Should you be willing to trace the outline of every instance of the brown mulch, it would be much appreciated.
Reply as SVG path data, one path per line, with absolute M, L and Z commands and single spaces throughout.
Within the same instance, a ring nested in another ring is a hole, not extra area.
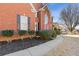
M 36 36 L 34 35 L 21 35 L 23 36 L 18 35 L 14 35 L 10 37 L 8 37 L 0 35 L 0 42 L 3 41 L 9 41 L 21 39 L 26 38 L 30 38 Z

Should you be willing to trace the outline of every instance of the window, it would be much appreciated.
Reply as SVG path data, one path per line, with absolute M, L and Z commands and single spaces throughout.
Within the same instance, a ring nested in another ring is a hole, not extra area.
M 48 15 L 46 13 L 45 18 L 45 24 L 48 24 Z
M 44 20 L 45 24 L 44 26 L 46 31 L 47 29 L 48 31 L 48 15 L 46 13 L 45 18 L 45 22 Z
M 24 30 L 28 31 L 29 30 L 30 22 L 29 20 L 30 18 L 26 16 L 20 15 L 18 15 L 18 24 L 19 30 Z

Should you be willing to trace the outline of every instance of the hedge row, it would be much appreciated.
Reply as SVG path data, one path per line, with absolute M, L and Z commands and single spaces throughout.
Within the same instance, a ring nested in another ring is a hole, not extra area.
M 4 37 L 5 36 L 9 37 L 14 35 L 14 30 L 5 30 L 1 31 L 1 33 Z M 27 31 L 23 30 L 19 30 L 17 31 L 20 36 L 22 35 L 29 34 L 31 35 L 35 33 L 34 31 Z
M 52 38 L 53 37 L 54 38 L 59 34 L 61 33 L 59 29 L 54 29 L 52 30 L 46 30 L 38 31 L 34 32 L 36 31 L 31 31 L 19 30 L 18 33 L 20 36 L 23 35 L 27 34 L 31 35 L 36 34 L 36 36 L 40 36 L 40 39 L 48 40 Z M 3 36 L 5 36 L 9 37 L 13 35 L 14 35 L 14 31 L 12 30 L 4 30 L 1 32 Z
M 51 40 L 49 39 L 54 38 L 62 32 L 58 29 L 55 30 L 55 29 L 51 30 L 48 30 L 38 31 L 37 30 L 36 35 L 39 35 L 41 39 L 47 40 Z

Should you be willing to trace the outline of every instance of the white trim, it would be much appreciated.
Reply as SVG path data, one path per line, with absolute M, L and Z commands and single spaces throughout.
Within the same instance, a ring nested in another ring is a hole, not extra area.
M 45 25 L 48 24 L 48 17 L 47 12 L 44 17 L 44 23 Z
M 28 32 L 28 17 L 26 16 L 20 15 L 20 20 L 19 18 L 20 23 L 19 27 L 20 25 L 20 28 L 19 30 L 27 30 Z
M 44 9 L 47 5 L 46 3 L 42 8 L 41 8 L 37 11 L 32 3 L 30 3 L 31 6 L 34 12 L 36 13 Z
M 32 4 L 34 3 L 30 3 L 30 4 L 32 8 L 32 12 L 36 13 L 35 14 L 35 17 L 37 17 L 37 12 L 38 12 L 44 9 L 47 5 L 46 3 L 42 8 L 41 7 L 38 11 L 34 8 L 36 7 Z
M 33 11 L 36 13 L 37 11 L 32 3 L 30 3 L 31 6 Z
M 43 7 L 38 10 L 39 11 L 43 10 L 47 5 L 46 3 Z
M 34 12 L 35 13 L 35 17 L 37 17 L 37 11 L 32 3 L 30 3 L 30 4 L 32 8 L 32 12 Z

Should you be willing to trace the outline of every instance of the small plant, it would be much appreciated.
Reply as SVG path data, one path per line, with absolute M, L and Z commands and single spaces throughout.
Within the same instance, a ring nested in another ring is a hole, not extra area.
M 61 34 L 61 30 L 56 28 L 54 28 L 54 32 L 55 30 L 58 35 Z
M 57 32 L 55 30 L 51 30 L 52 36 L 54 39 L 57 35 Z
M 40 31 L 36 31 L 35 34 L 36 32 L 36 36 L 38 36 Z
M 27 34 L 27 31 L 25 30 L 19 30 L 18 33 L 19 35 L 23 35 Z
M 60 33 L 61 35 L 61 30 L 59 28 L 57 31 L 58 36 Z
M 2 33 L 3 36 L 5 36 L 9 37 L 13 35 L 14 33 L 14 31 L 12 30 L 3 30 Z
M 39 35 L 41 39 L 46 40 L 47 40 L 51 39 L 51 35 L 52 36 L 50 32 L 51 31 L 45 30 L 43 31 L 39 31 Z
M 29 31 L 27 32 L 31 35 L 35 34 L 35 31 L 31 30 L 33 31 Z

